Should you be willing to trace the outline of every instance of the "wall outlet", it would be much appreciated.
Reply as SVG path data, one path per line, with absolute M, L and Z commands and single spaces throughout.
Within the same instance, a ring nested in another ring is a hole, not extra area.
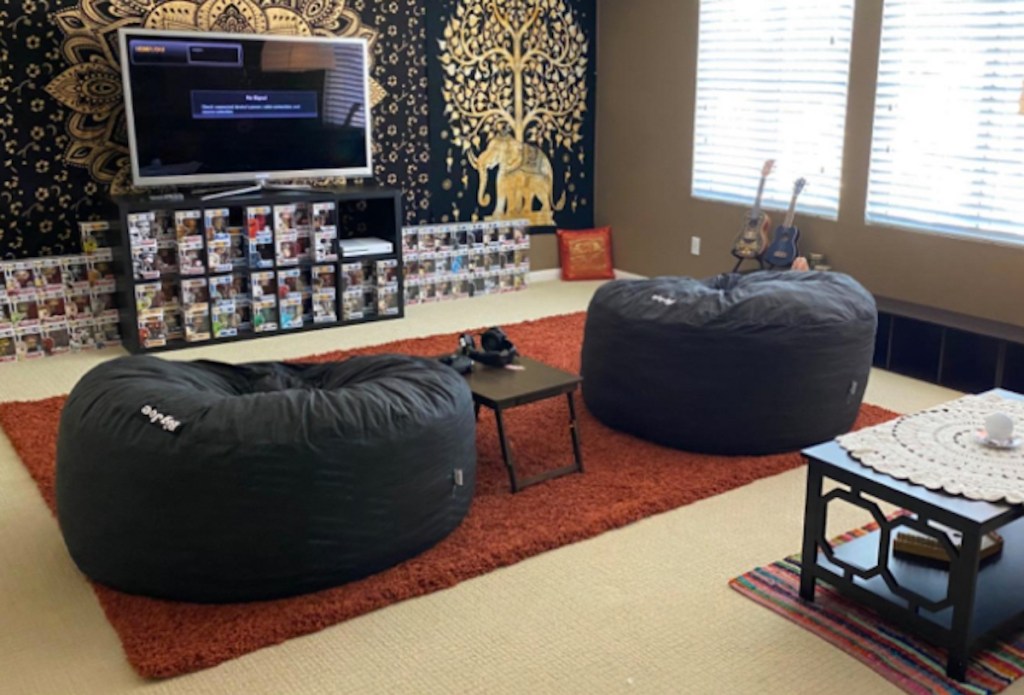
M 691 236 L 691 242 L 690 251 L 692 255 L 696 256 L 700 255 L 701 243 L 701 238 L 698 236 Z

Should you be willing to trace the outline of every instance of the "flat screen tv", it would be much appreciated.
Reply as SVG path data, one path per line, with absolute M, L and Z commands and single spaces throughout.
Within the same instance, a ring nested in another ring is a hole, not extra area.
M 133 180 L 135 186 L 184 185 L 313 177 L 358 177 L 372 175 L 369 85 L 367 43 L 364 39 L 184 32 L 121 28 L 119 40 Z

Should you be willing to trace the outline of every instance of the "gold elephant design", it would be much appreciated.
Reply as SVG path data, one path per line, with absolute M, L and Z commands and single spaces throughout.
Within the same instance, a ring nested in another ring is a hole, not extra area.
M 553 212 L 562 210 L 565 202 L 565 191 L 557 202 L 553 200 L 553 170 L 548 156 L 535 145 L 520 142 L 509 135 L 498 135 L 491 139 L 486 148 L 477 156 L 469 152 L 469 162 L 476 169 L 479 176 L 477 199 L 482 208 L 488 207 L 492 200 L 487 190 L 490 170 L 497 167 L 495 203 L 492 218 L 497 219 L 527 218 L 533 225 L 554 225 Z M 535 202 L 539 202 L 540 208 L 535 210 Z

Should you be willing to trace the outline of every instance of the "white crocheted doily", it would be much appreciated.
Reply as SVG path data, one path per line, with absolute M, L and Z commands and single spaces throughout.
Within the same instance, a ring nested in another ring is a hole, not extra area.
M 977 500 L 1024 503 L 1024 446 L 1013 449 L 999 449 L 988 446 L 980 441 L 979 433 L 984 432 L 984 418 L 996 412 L 1007 413 L 1015 422 L 1015 435 L 1024 434 L 1024 400 L 1007 399 L 995 394 L 963 397 L 921 412 L 905 415 L 895 420 L 840 436 L 836 440 L 854 458 L 877 471 L 927 487 Z

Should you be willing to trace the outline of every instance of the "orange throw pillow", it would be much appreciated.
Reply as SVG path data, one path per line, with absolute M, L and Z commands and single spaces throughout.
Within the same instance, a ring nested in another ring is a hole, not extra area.
M 558 230 L 557 233 L 562 280 L 578 280 L 611 279 L 615 277 L 612 259 L 611 238 L 611 227 L 606 226 L 600 228 L 584 230 Z

